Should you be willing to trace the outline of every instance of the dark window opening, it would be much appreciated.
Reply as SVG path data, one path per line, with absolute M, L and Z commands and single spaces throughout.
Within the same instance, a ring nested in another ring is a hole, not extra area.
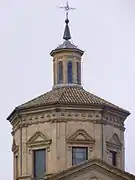
M 62 83 L 63 81 L 63 64 L 61 60 L 58 64 L 58 83 Z
M 77 62 L 77 83 L 80 84 L 81 84 L 81 66 L 80 62 Z
M 72 83 L 72 62 L 70 60 L 68 63 L 68 69 L 67 67 L 68 71 L 67 69 L 68 75 L 68 83 Z
M 88 148 L 86 147 L 72 147 L 72 165 L 76 165 L 81 163 L 82 162 L 86 160 L 88 160 Z
M 117 165 L 117 152 L 113 151 L 110 151 L 112 161 L 112 165 L 115 166 Z
M 40 149 L 42 150 L 34 150 L 33 153 L 34 158 L 33 156 L 34 164 L 34 178 L 43 178 L 45 176 L 46 166 L 46 153 L 45 149 Z

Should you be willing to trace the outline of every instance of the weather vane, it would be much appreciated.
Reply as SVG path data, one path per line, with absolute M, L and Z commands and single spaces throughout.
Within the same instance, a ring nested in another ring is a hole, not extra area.
M 75 10 L 77 8 L 73 8 L 69 6 L 68 2 L 67 0 L 66 6 L 62 7 L 58 7 L 65 10 L 66 12 L 66 19 L 68 19 L 68 12 L 71 10 Z

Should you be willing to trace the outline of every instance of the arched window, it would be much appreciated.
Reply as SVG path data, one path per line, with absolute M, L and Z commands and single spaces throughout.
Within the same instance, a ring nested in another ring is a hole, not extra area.
M 68 83 L 72 83 L 72 62 L 70 60 L 68 63 L 67 71 L 68 75 L 67 73 L 68 77 Z
M 81 66 L 80 62 L 77 62 L 77 83 L 80 84 L 81 84 Z
M 58 83 L 62 83 L 63 81 L 63 65 L 62 61 L 59 61 L 58 66 Z

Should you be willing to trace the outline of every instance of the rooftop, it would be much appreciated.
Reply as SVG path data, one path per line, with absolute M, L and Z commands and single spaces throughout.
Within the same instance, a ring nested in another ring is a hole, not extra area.
M 130 114 L 129 112 L 99 97 L 91 93 L 80 87 L 70 87 L 66 86 L 68 87 L 63 87 L 54 89 L 38 97 L 19 106 L 18 105 L 18 109 L 25 109 L 34 107 L 38 107 L 42 106 L 55 104 L 68 105 L 76 105 L 97 106 L 108 107 L 125 113 Z

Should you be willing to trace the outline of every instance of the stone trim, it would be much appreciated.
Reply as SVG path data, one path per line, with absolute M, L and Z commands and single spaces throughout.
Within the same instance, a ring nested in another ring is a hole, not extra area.
M 95 142 L 95 141 L 85 130 L 81 129 L 78 130 L 70 136 L 69 137 L 67 140 L 67 143 L 72 144 L 88 144 L 86 145 L 90 144 L 94 144 Z M 81 136 L 84 138 L 82 139 L 76 138 L 80 136 Z
M 63 178 L 67 179 L 67 177 L 74 175 L 78 175 L 87 171 L 96 170 L 106 174 L 106 176 L 108 176 L 114 179 L 124 180 L 122 179 L 124 178 L 126 180 L 130 179 L 134 179 L 135 177 L 134 175 L 127 172 L 123 171 L 108 164 L 103 161 L 102 161 L 99 159 L 92 159 L 90 160 L 89 160 L 83 163 L 76 166 L 73 166 L 67 169 L 55 174 L 53 174 L 49 176 L 48 175 L 44 178 L 47 180 L 47 179 L 50 180 L 54 180 L 65 179 Z
M 33 148 L 36 147 L 34 148 L 41 146 L 50 146 L 50 145 L 52 141 L 51 139 L 50 139 L 42 133 L 41 132 L 37 132 L 28 140 L 27 144 L 29 148 Z M 40 137 L 42 140 L 36 141 L 37 139 L 38 138 Z
M 117 133 L 113 134 L 111 138 L 107 141 L 106 142 L 107 149 L 111 150 L 112 149 L 121 150 L 122 146 L 122 144 L 117 134 L 115 134 Z
M 13 139 L 12 150 L 13 153 L 15 154 L 19 152 L 19 145 L 16 145 L 15 139 Z
M 123 131 L 125 130 L 124 125 L 124 119 L 121 117 L 115 114 L 116 115 L 112 114 L 105 113 L 102 117 L 102 113 L 101 110 L 92 109 L 88 111 L 89 110 L 84 110 L 84 111 L 81 109 L 75 110 L 71 108 L 72 109 L 68 109 L 54 108 L 56 109 L 47 110 L 43 112 L 35 112 L 22 115 L 22 127 L 26 127 L 33 124 L 44 123 L 48 123 L 48 122 L 52 123 L 61 122 L 72 121 L 91 122 L 97 124 L 103 124 L 112 126 L 119 129 Z M 20 128 L 19 117 L 14 124 L 13 128 L 13 132 Z
M 93 151 L 93 148 L 95 141 L 86 131 L 82 129 L 79 129 L 76 131 L 68 137 L 66 141 L 67 143 L 67 149 L 68 147 L 67 151 L 68 149 L 67 159 L 69 159 L 69 162 L 67 163 L 72 164 L 72 147 L 87 147 L 88 149 L 88 159 L 90 159 L 91 153 L 89 152 Z
M 24 176 L 20 176 L 15 180 L 22 180 L 26 179 L 27 180 L 32 180 L 31 176 L 27 175 L 29 176 L 25 175 L 27 176 L 22 175 Z

